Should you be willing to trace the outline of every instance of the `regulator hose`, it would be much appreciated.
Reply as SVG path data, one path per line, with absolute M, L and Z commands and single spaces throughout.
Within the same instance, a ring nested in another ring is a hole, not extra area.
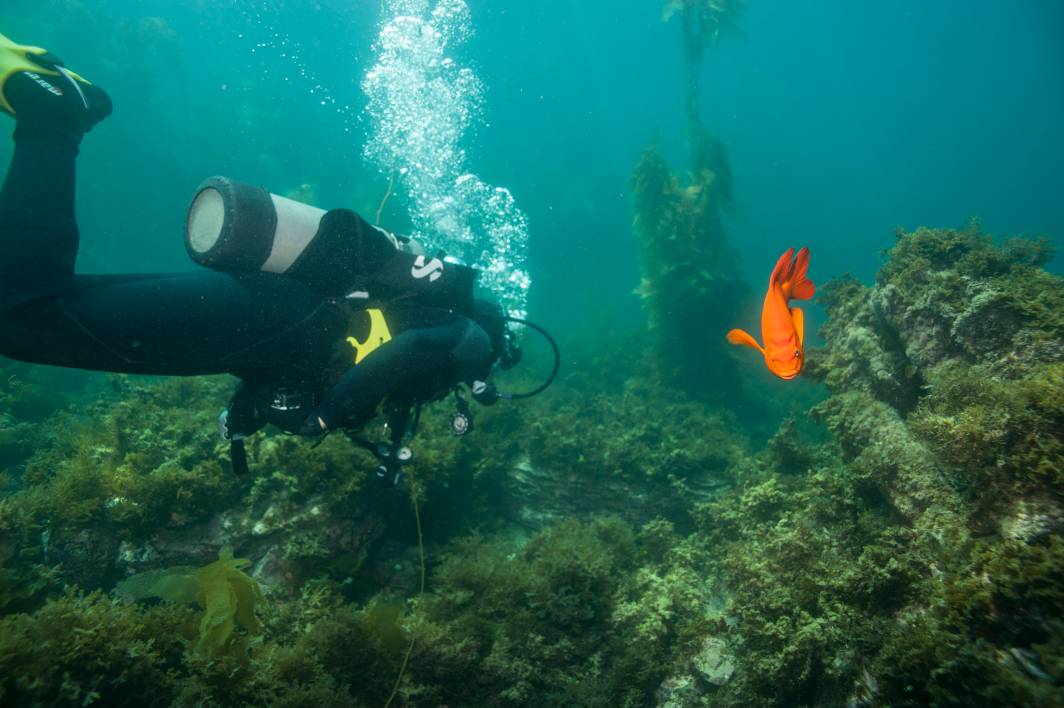
M 506 321 L 524 325 L 533 329 L 542 335 L 549 344 L 553 352 L 554 360 L 552 371 L 543 383 L 530 391 L 515 393 L 498 392 L 498 398 L 506 400 L 517 400 L 530 398 L 543 392 L 553 383 L 559 371 L 561 361 L 559 348 L 553 337 L 542 327 L 526 320 L 510 316 L 503 316 Z

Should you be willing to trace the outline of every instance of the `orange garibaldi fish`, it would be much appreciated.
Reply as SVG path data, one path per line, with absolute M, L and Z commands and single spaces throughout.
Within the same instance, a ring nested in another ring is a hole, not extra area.
M 809 258 L 809 249 L 803 246 L 794 257 L 794 248 L 786 251 L 779 259 L 771 275 L 763 306 L 761 322 L 764 346 L 760 345 L 749 333 L 739 329 L 733 329 L 726 334 L 729 342 L 736 345 L 745 345 L 756 349 L 761 352 L 770 371 L 781 379 L 788 380 L 797 376 L 802 367 L 804 359 L 804 316 L 801 308 L 789 308 L 789 300 L 794 299 L 804 300 L 813 298 L 815 290 L 814 283 L 806 278 Z

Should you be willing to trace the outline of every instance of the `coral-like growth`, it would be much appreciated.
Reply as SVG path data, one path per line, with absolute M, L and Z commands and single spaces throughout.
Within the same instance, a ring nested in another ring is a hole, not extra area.
M 98 702 L 107 705 L 166 705 L 178 692 L 172 669 L 183 653 L 185 629 L 191 618 L 190 611 L 178 606 L 146 610 L 112 600 L 97 592 L 86 595 L 69 593 L 47 604 L 35 615 L 13 615 L 0 619 L 0 703 L 7 705 L 87 705 Z
M 586 523 L 565 520 L 532 537 L 524 546 L 502 537 L 491 539 L 473 536 L 454 545 L 434 575 L 432 591 L 420 601 L 414 631 L 417 638 L 403 695 L 412 702 L 432 704 L 448 700 L 470 705 L 501 703 L 518 706 L 607 705 L 645 705 L 677 661 L 686 667 L 702 645 L 711 588 L 700 573 L 705 561 L 703 552 L 680 537 L 666 521 L 654 520 L 635 533 L 617 518 L 599 518 Z

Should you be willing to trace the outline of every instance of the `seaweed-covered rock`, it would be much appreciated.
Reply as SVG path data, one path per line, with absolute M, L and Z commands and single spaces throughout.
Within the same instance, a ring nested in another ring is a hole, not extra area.
M 523 437 L 527 442 L 522 454 L 501 481 L 501 495 L 512 518 L 535 529 L 553 519 L 587 515 L 591 513 L 612 513 L 637 526 L 659 516 L 682 521 L 693 502 L 710 500 L 717 491 L 733 482 L 733 466 L 743 458 L 747 443 L 723 412 L 690 400 L 679 390 L 632 385 L 618 394 L 556 395 L 549 407 L 530 417 Z
M 905 342 L 906 355 L 916 366 L 926 369 L 950 358 L 987 366 L 998 375 L 1017 376 L 1032 363 L 1044 364 L 1064 360 L 1064 352 L 1058 346 L 1064 337 L 1064 287 L 1059 278 L 1040 268 L 1053 256 L 1048 242 L 1013 239 L 999 247 L 973 223 L 965 230 L 923 229 L 900 235 L 877 279 L 881 310 Z
M 400 692 L 409 700 L 430 705 L 457 695 L 468 705 L 503 703 L 516 706 L 593 705 L 647 705 L 676 662 L 698 655 L 710 585 L 698 574 L 704 561 L 699 550 L 686 542 L 663 520 L 652 522 L 636 533 L 618 518 L 598 518 L 587 522 L 565 521 L 552 525 L 523 544 L 505 537 L 487 538 L 475 536 L 453 545 L 434 576 L 429 593 L 419 601 L 409 682 Z
M 827 309 L 828 319 L 819 331 L 828 346 L 810 350 L 807 355 L 806 374 L 827 384 L 832 391 L 865 391 L 896 409 L 905 412 L 914 406 L 922 384 L 918 370 L 909 360 L 900 337 L 877 306 L 872 291 L 851 276 L 843 276 L 830 281 L 820 288 L 819 302 Z
M 25 463 L 16 491 L 0 503 L 0 525 L 5 529 L 4 562 L 60 566 L 65 580 L 87 588 L 107 587 L 130 573 L 181 564 L 207 564 L 227 544 L 242 548 L 256 561 L 255 574 L 266 583 L 290 593 L 307 577 L 324 569 L 302 551 L 289 552 L 290 537 L 301 534 L 327 550 L 332 572 L 341 577 L 352 575 L 385 528 L 384 514 L 404 504 L 404 497 L 384 489 L 375 494 L 360 494 L 373 458 L 338 437 L 313 448 L 287 436 L 262 434 L 247 441 L 253 474 L 241 479 L 229 469 L 227 449 L 218 439 L 213 413 L 230 392 L 225 379 L 174 379 L 149 383 L 116 375 L 108 393 L 80 412 L 55 412 L 42 426 L 50 435 Z M 430 465 L 444 457 L 433 449 L 426 462 Z
M 832 466 L 818 468 L 802 476 L 761 473 L 701 509 L 702 542 L 721 587 L 726 590 L 727 605 L 717 613 L 708 636 L 716 637 L 730 648 L 717 653 L 732 660 L 734 672 L 725 683 L 712 688 L 715 705 L 839 703 L 859 669 L 854 657 L 854 646 L 870 640 L 882 615 L 905 597 L 895 590 L 912 581 L 913 571 L 903 561 L 879 568 L 877 561 L 891 555 L 882 533 L 893 513 L 880 496 L 865 494 L 867 477 L 836 462 Z
M 944 474 L 940 464 L 926 445 L 913 434 L 897 411 L 862 390 L 835 395 L 814 409 L 815 414 L 833 431 L 845 461 L 868 476 L 886 496 L 893 508 L 913 523 L 935 525 L 942 530 L 963 528 L 956 517 L 963 512 L 963 502 Z M 952 541 L 963 543 L 963 534 Z
M 693 660 L 694 669 L 703 680 L 715 686 L 722 686 L 730 681 L 735 669 L 734 662 L 726 643 L 717 637 L 706 637 L 698 653 Z
M 1060 666 L 1061 645 L 1050 640 L 1059 631 L 1060 597 L 1049 579 L 1061 573 L 1060 545 L 1064 415 L 1064 281 L 1038 267 L 1050 257 L 1047 243 L 1013 239 L 998 247 L 974 225 L 965 230 L 925 229 L 901 234 L 872 288 L 848 278 L 833 281 L 822 292 L 830 319 L 821 332 L 826 345 L 812 354 L 810 373 L 827 384 L 833 395 L 813 411 L 832 430 L 842 460 L 866 481 L 856 490 L 863 499 L 879 498 L 906 526 L 885 533 L 861 555 L 908 569 L 887 584 L 905 600 L 881 623 L 873 659 L 850 671 L 855 687 L 850 700 L 858 704 L 1038 703 L 1060 699 L 1053 667 Z
M 974 224 L 963 230 L 925 229 L 900 234 L 872 289 L 849 279 L 835 280 L 825 288 L 822 298 L 830 317 L 822 332 L 827 344 L 813 354 L 811 372 L 840 396 L 821 407 L 844 449 L 869 456 L 878 427 L 898 429 L 898 422 L 886 409 L 869 417 L 872 403 L 852 405 L 845 397 L 864 391 L 895 410 L 927 449 L 896 465 L 899 469 L 914 470 L 938 466 L 937 478 L 983 508 L 1020 495 L 1064 492 L 1064 439 L 1064 305 L 1064 280 L 1039 268 L 1052 254 L 1046 242 L 1011 239 L 999 247 Z M 855 435 L 863 420 L 869 435 Z
M 898 232 L 898 239 L 873 288 L 864 287 L 850 276 L 834 280 L 822 288 L 820 300 L 829 313 L 821 333 L 827 345 L 810 353 L 808 372 L 836 391 L 863 389 L 905 414 L 913 408 L 922 394 L 929 370 L 946 362 L 983 366 L 993 376 L 1017 379 L 1034 367 L 1064 360 L 1064 289 L 1059 278 L 1039 268 L 1053 255 L 1047 242 L 1013 239 L 998 247 L 974 223 L 964 230 L 922 228 L 910 233 Z

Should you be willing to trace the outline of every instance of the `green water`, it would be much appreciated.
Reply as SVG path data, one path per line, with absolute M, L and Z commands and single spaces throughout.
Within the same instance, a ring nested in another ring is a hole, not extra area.
M 1064 508 L 1061 256 L 1024 244 L 993 245 L 1012 235 L 1043 237 L 1051 250 L 1063 235 L 1064 13 L 1057 2 L 749 3 L 701 59 L 695 111 L 726 151 L 733 199 L 696 209 L 698 189 L 719 196 L 721 174 L 693 176 L 681 17 L 662 21 L 666 3 L 415 0 L 216 2 L 5 0 L 0 33 L 49 48 L 112 95 L 116 112 L 83 140 L 78 166 L 79 272 L 159 272 L 191 269 L 181 236 L 188 200 L 203 177 L 222 174 L 329 208 L 347 207 L 482 266 L 482 287 L 553 332 L 563 346 L 561 377 L 544 397 L 477 410 L 475 433 L 459 441 L 446 432 L 450 401 L 431 407 L 414 446 L 417 526 L 406 491 L 372 486 L 373 460 L 334 435 L 318 448 L 272 431 L 250 442 L 251 477 L 234 477 L 214 423 L 234 384 L 227 378 L 164 380 L 45 369 L 0 359 L 0 705 L 384 705 L 412 647 L 393 705 L 1062 705 Z M 679 213 L 714 220 L 711 237 L 734 248 L 734 260 L 704 264 L 711 296 L 689 294 L 671 310 L 639 296 L 648 247 L 637 225 L 633 171 L 653 145 L 692 202 Z M 207 566 L 229 544 L 262 588 L 256 633 L 247 621 L 209 644 L 195 604 L 133 603 L 111 591 L 132 573 Z M 727 348 L 723 332 L 732 325 L 757 333 L 763 288 L 780 252 L 806 245 L 820 299 L 805 307 L 809 371 L 795 382 L 773 378 L 756 352 Z M 548 348 L 526 330 L 527 364 L 499 379 L 514 390 L 535 386 L 550 367 Z

